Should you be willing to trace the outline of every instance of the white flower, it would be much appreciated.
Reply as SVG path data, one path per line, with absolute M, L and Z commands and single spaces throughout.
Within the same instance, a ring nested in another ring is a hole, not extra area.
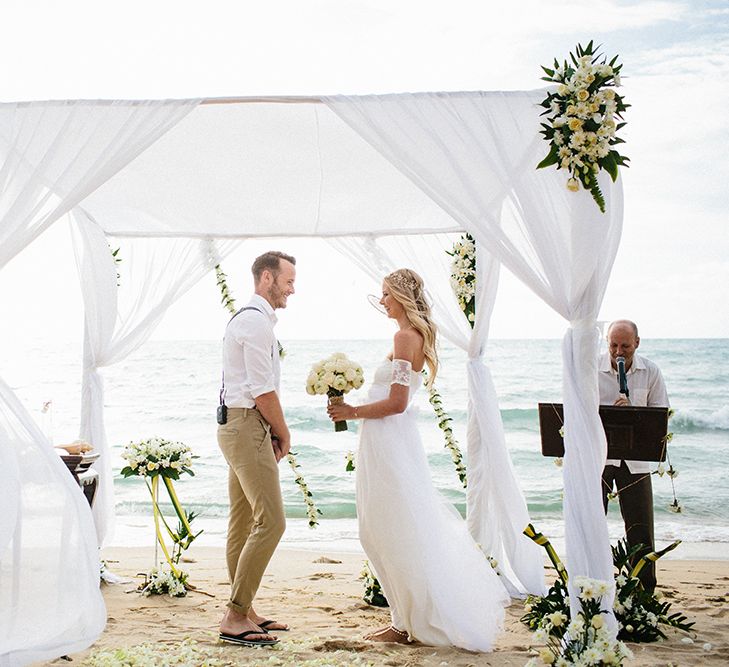
M 566 615 L 558 611 L 557 611 L 548 616 L 550 621 L 554 627 L 560 627 L 568 620 Z
M 546 643 L 548 639 L 548 635 L 547 631 L 543 628 L 538 628 L 534 633 L 534 641 L 538 643 Z
M 318 380 L 314 385 L 314 390 L 316 394 L 321 395 L 326 394 L 328 390 L 329 386 L 327 383 L 322 380 Z
M 567 182 L 567 189 L 573 192 L 575 192 L 579 190 L 579 182 L 574 178 L 569 178 Z
M 547 665 L 553 664 L 554 656 L 552 652 L 549 648 L 545 647 L 539 651 L 539 656 L 542 662 Z

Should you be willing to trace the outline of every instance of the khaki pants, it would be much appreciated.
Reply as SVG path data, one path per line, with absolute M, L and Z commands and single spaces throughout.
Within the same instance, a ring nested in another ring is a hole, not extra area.
M 278 466 L 273 453 L 269 426 L 257 409 L 228 408 L 228 423 L 218 426 L 218 443 L 229 466 L 229 480 L 228 484 L 230 507 L 226 554 L 231 589 L 231 596 L 228 607 L 241 613 L 248 614 L 265 570 L 285 529 L 285 516 L 279 480 Z

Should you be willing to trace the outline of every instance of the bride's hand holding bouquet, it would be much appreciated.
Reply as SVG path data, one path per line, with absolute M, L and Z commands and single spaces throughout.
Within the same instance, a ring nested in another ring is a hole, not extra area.
M 347 430 L 346 419 L 356 418 L 356 409 L 343 402 L 343 395 L 354 389 L 359 389 L 364 383 L 363 371 L 360 365 L 348 359 L 344 353 L 336 353 L 313 365 L 306 383 L 306 392 L 311 395 L 327 395 L 329 399 L 328 412 L 329 416 L 335 420 L 335 431 Z

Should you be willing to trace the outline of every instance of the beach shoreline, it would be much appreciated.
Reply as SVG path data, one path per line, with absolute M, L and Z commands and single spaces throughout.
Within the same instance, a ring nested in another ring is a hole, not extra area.
M 192 547 L 183 565 L 196 589 L 183 598 L 160 596 L 145 597 L 134 591 L 154 562 L 154 551 L 151 547 L 107 547 L 101 553 L 110 571 L 133 582 L 124 584 L 101 584 L 108 615 L 106 630 L 88 651 L 70 656 L 76 664 L 87 664 L 89 656 L 103 651 L 148 643 L 169 651 L 188 638 L 195 642 L 196 650 L 225 664 L 270 665 L 388 665 L 470 667 L 478 665 L 522 665 L 530 658 L 531 633 L 519 621 L 524 605 L 515 600 L 507 610 L 504 630 L 497 640 L 492 654 L 476 654 L 456 648 L 375 644 L 361 639 L 366 632 L 389 624 L 389 611 L 367 605 L 362 599 L 363 585 L 359 578 L 364 559 L 362 552 L 343 552 L 320 547 L 316 549 L 278 548 L 264 577 L 256 603 L 257 612 L 290 624 L 291 632 L 278 634 L 282 642 L 277 649 L 252 649 L 220 643 L 216 630 L 227 600 L 228 584 L 222 547 Z M 717 666 L 729 663 L 729 642 L 726 633 L 729 596 L 729 560 L 670 560 L 662 559 L 656 564 L 660 591 L 673 603 L 672 611 L 681 611 L 697 624 L 689 644 L 685 634 L 667 630 L 668 639 L 654 644 L 629 645 L 635 658 L 626 664 L 654 666 L 671 664 Z M 554 571 L 545 566 L 545 582 L 554 581 Z M 67 661 L 58 658 L 43 665 L 67 665 Z

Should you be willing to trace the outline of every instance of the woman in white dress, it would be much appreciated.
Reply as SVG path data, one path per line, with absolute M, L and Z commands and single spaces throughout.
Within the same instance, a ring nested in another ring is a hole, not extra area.
M 358 406 L 343 404 L 330 406 L 328 412 L 333 421 L 362 419 L 357 466 L 356 497 L 360 540 L 388 600 L 391 611 L 391 625 L 366 636 L 371 641 L 408 643 L 414 640 L 430 645 L 452 645 L 475 651 L 490 651 L 503 622 L 504 610 L 509 598 L 499 578 L 469 534 L 465 523 L 457 512 L 435 489 L 410 402 L 421 383 L 421 371 L 427 364 L 429 384 L 437 374 L 436 333 L 420 276 L 408 269 L 400 269 L 384 277 L 381 303 L 389 317 L 398 323 L 392 354 L 378 367 L 365 404 Z

